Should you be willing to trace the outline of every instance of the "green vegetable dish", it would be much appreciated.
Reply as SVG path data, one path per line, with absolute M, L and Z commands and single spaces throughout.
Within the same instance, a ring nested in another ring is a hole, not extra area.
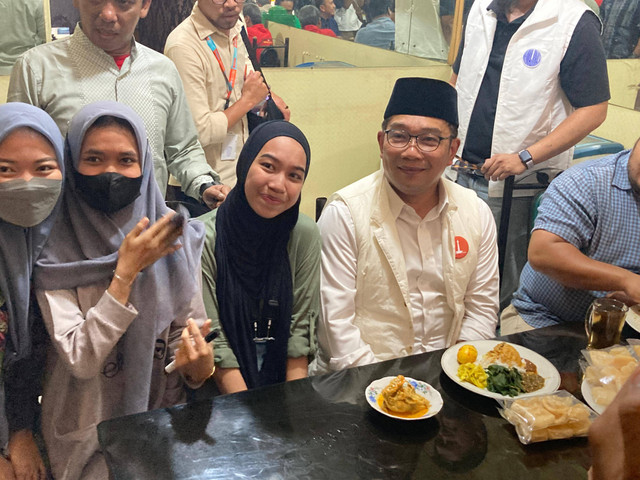
M 489 365 L 485 370 L 488 375 L 487 382 L 487 390 L 503 395 L 513 397 L 517 396 L 525 392 L 522 381 L 522 374 L 515 368 L 509 368 L 498 365 Z

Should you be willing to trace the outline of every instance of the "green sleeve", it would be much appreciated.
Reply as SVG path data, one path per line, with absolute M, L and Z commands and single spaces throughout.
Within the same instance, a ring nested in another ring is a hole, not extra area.
M 320 306 L 320 265 L 321 243 L 319 231 L 317 225 L 307 216 L 300 214 L 298 221 L 293 231 L 288 247 L 289 256 L 292 270 L 293 288 L 293 297 L 292 320 L 290 330 L 290 338 L 288 344 L 288 357 L 295 358 L 304 356 L 313 357 L 317 351 L 316 332 L 316 323 Z
M 225 334 L 220 322 L 218 302 L 216 295 L 216 282 L 217 268 L 215 258 L 215 245 L 216 235 L 215 226 L 216 212 L 215 210 L 197 218 L 205 224 L 206 228 L 206 234 L 201 263 L 202 275 L 202 287 L 204 303 L 208 318 L 212 319 L 212 329 L 220 329 L 221 333 L 219 337 L 214 340 L 214 358 L 216 366 L 223 368 L 239 368 L 239 365 Z

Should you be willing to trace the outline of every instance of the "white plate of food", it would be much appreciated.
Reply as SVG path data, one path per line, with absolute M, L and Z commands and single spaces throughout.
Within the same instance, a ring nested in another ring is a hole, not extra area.
M 447 349 L 441 359 L 441 365 L 446 375 L 453 381 L 465 389 L 483 396 L 498 399 L 505 399 L 520 398 L 528 396 L 552 393 L 556 391 L 560 385 L 560 375 L 556 368 L 547 359 L 535 352 L 519 345 L 493 340 L 479 340 L 459 343 Z M 505 395 L 477 386 L 472 383 L 459 379 L 458 371 L 461 364 L 458 360 L 458 351 L 467 344 L 477 350 L 477 358 L 464 362 L 477 370 L 485 371 L 485 381 L 487 381 L 486 367 L 497 365 L 509 369 L 516 368 L 524 378 L 524 371 L 535 373 L 542 379 L 529 374 L 525 375 L 541 383 L 541 379 L 545 382 L 541 387 L 527 393 L 515 393 L 515 388 L 511 389 L 512 395 Z
M 587 380 L 583 379 L 581 386 L 581 392 L 584 399 L 587 404 L 598 414 L 602 414 L 606 408 L 606 406 L 601 405 L 596 402 L 592 394 L 591 386 Z
M 440 393 L 430 385 L 422 381 L 399 375 L 386 377 L 373 381 L 365 390 L 365 396 L 370 406 L 382 414 L 395 419 L 404 420 L 422 420 L 433 416 L 441 410 L 443 403 Z
M 628 311 L 625 318 L 626 323 L 637 332 L 640 332 L 640 304 L 631 307 Z

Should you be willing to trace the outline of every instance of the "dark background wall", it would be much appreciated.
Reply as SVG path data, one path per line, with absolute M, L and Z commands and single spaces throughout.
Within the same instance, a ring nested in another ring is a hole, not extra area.
M 137 38 L 139 42 L 162 53 L 167 36 L 174 28 L 186 18 L 190 15 L 195 0 L 153 0 L 147 17 L 139 22 L 138 29 Z

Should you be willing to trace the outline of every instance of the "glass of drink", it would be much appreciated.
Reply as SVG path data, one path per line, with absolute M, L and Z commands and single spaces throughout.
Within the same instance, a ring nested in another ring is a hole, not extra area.
M 610 298 L 600 298 L 593 301 L 587 312 L 585 320 L 585 326 L 588 339 L 587 349 L 602 349 L 620 343 L 620 336 L 628 309 L 627 305 L 620 301 Z

